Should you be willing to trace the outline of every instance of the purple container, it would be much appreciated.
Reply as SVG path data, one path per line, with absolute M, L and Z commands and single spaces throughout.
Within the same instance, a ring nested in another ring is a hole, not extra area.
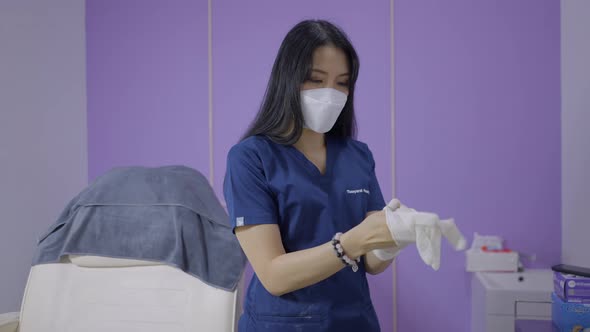
M 590 304 L 590 278 L 556 272 L 554 272 L 554 290 L 556 295 L 566 302 L 575 303 Z

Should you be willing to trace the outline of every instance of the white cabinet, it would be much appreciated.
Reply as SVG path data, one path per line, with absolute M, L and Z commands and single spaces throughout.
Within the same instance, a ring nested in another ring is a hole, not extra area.
M 533 331 L 537 332 L 551 331 L 551 313 L 552 271 L 548 270 L 536 270 L 532 269 L 521 273 L 513 272 L 478 272 L 473 274 L 471 283 L 472 291 L 472 311 L 471 332 L 522 332 Z

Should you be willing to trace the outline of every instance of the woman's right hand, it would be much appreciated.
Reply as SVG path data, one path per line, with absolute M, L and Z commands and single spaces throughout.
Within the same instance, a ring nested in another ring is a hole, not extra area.
M 396 246 L 396 244 L 387 225 L 385 211 L 381 210 L 382 211 L 370 212 L 364 220 L 358 225 L 344 234 L 342 235 L 341 242 L 348 256 L 354 258 L 361 256 L 374 249 L 389 248 Z
M 386 218 L 386 212 L 383 210 L 369 213 L 359 226 L 365 231 L 368 236 L 367 239 L 367 244 L 370 250 L 377 249 L 394 247 L 396 244 L 387 225 Z

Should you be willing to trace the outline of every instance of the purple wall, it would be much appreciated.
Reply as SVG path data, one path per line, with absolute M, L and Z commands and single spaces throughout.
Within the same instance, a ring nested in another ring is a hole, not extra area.
M 456 0 L 443 2 L 435 0 L 400 0 L 395 2 L 396 162 L 396 187 L 398 196 L 409 205 L 419 209 L 436 211 L 443 216 L 453 216 L 471 241 L 473 232 L 502 235 L 511 248 L 527 253 L 536 253 L 539 259 L 535 265 L 546 267 L 560 260 L 560 43 L 559 0 L 486 1 Z M 403 253 L 398 262 L 398 331 L 469 331 L 469 276 L 464 271 L 464 255 L 455 253 L 444 243 L 441 269 L 435 273 L 423 264 L 414 250 Z
M 152 166 L 168 164 L 183 164 L 196 168 L 207 176 L 209 172 L 208 86 L 207 35 L 207 1 L 174 0 L 164 3 L 156 0 L 129 0 L 124 2 L 113 0 L 88 0 L 86 11 L 87 43 L 88 147 L 89 178 L 93 179 L 113 167 L 127 165 L 141 165 Z
M 227 153 L 230 147 L 237 142 L 256 113 L 261 102 L 273 62 L 281 42 L 290 28 L 301 20 L 308 18 L 321 18 L 328 19 L 343 27 L 350 37 L 361 59 L 361 66 L 356 103 L 360 134 L 359 138 L 369 144 L 375 156 L 378 176 L 385 198 L 391 197 L 390 86 L 390 27 L 389 1 L 379 1 L 370 6 L 355 0 L 333 0 L 320 2 L 311 0 L 293 2 L 257 1 L 257 5 L 239 0 L 214 0 L 213 5 L 213 33 L 214 153 L 215 174 L 214 183 L 220 197 Z M 382 274 L 370 279 L 373 299 L 383 330 L 392 330 L 393 305 L 392 272 L 391 268 Z

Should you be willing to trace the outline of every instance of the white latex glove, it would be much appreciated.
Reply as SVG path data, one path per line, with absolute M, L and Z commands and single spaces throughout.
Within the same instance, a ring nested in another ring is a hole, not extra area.
M 389 248 L 376 249 L 372 251 L 377 258 L 382 261 L 386 261 L 394 259 L 398 255 L 402 248 L 399 243 L 396 242 L 397 246 Z M 387 214 L 392 212 L 396 210 L 401 207 L 401 203 L 398 199 L 394 199 L 388 203 L 383 209 L 386 214 L 386 219 L 388 219 Z
M 424 262 L 435 270 L 438 270 L 440 266 L 441 236 L 446 238 L 455 250 L 463 250 L 466 246 L 466 241 L 456 226 L 453 219 L 441 220 L 436 214 L 416 211 L 401 204 L 398 199 L 393 199 L 385 208 L 387 225 L 397 246 L 389 249 L 378 249 L 373 251 L 376 257 L 382 260 L 389 260 L 395 258 L 403 248 L 413 243 L 415 243 L 421 257 Z
M 392 199 L 384 208 L 387 224 L 389 229 L 392 234 L 392 237 L 396 243 L 395 247 L 384 249 L 379 249 L 373 250 L 374 255 L 380 260 L 385 261 L 393 259 L 407 246 L 416 242 L 416 235 L 413 223 L 413 215 L 416 211 L 405 206 L 397 199 Z

